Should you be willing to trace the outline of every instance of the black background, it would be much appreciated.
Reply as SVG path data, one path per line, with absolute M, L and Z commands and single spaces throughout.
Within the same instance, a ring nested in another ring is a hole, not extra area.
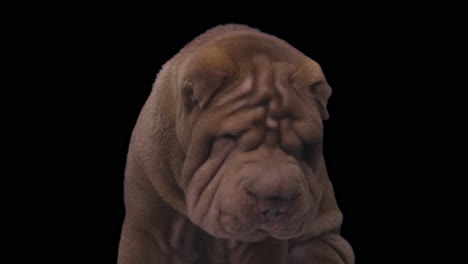
M 215 25 L 229 23 L 243 23 L 280 37 L 321 64 L 333 91 L 328 106 L 331 118 L 325 122 L 325 155 L 338 202 L 345 216 L 342 233 L 354 248 L 358 262 L 437 260 L 467 260 L 466 243 L 461 242 L 466 236 L 465 185 L 460 181 L 467 171 L 460 169 L 463 157 L 460 126 L 466 119 L 462 114 L 460 84 L 456 84 L 458 53 L 454 50 L 459 36 L 456 8 L 396 7 L 356 7 L 356 12 L 340 6 L 325 10 L 313 8 L 297 12 L 300 8 L 273 13 L 212 11 L 204 14 L 193 11 L 187 16 L 170 9 L 130 8 L 126 6 L 88 7 L 61 7 L 57 11 L 37 12 L 34 7 L 11 17 L 6 24 L 11 35 L 6 40 L 11 61 L 7 77 L 11 79 L 4 97 L 5 116 L 4 169 L 1 198 L 2 210 L 2 244 L 0 260 L 46 260 L 112 263 L 116 261 L 117 249 L 124 212 L 122 190 L 126 153 L 132 128 L 160 67 L 193 38 Z

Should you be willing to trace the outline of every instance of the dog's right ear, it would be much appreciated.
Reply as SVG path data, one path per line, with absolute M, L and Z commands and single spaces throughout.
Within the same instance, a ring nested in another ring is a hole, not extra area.
M 202 109 L 206 108 L 213 96 L 225 86 L 233 76 L 236 70 L 236 68 L 231 59 L 221 50 L 215 47 L 207 47 L 198 52 L 189 59 L 184 68 L 182 87 L 182 93 L 183 101 L 187 110 L 190 111 L 195 107 Z
M 187 110 L 192 110 L 193 108 L 198 106 L 200 109 L 204 109 L 207 105 L 211 99 L 222 87 L 226 83 L 228 79 L 228 74 L 221 71 L 208 70 L 195 73 L 186 79 L 183 88 L 183 99 L 185 106 Z

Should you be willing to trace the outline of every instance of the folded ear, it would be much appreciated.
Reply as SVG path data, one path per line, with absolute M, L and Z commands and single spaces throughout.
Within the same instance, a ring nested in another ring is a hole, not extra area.
M 182 73 L 183 83 L 182 94 L 184 103 L 185 103 L 189 110 L 198 105 L 202 109 L 206 107 L 211 99 L 231 78 L 234 75 L 236 68 L 231 59 L 221 49 L 214 47 L 206 47 L 188 59 L 188 61 L 184 66 L 183 75 Z
M 323 120 L 327 120 L 329 118 L 329 114 L 327 110 L 327 105 L 328 99 L 331 95 L 331 88 L 326 81 L 322 82 L 319 82 L 310 86 L 310 89 L 317 102 L 319 107 L 319 111 Z
M 210 100 L 219 89 L 227 82 L 228 78 L 228 74 L 218 70 L 214 70 L 208 69 L 193 73 L 187 79 L 184 85 L 183 90 L 183 97 L 184 103 L 188 109 L 193 109 L 194 106 L 198 105 L 201 109 L 205 108 Z
M 317 103 L 319 111 L 323 120 L 329 119 L 329 114 L 326 107 L 329 98 L 331 94 L 331 89 L 327 82 L 323 73 L 320 66 L 314 61 L 309 59 L 302 65 L 297 70 L 291 77 L 291 80 L 294 86 L 298 89 L 302 89 L 306 88 L 314 97 Z

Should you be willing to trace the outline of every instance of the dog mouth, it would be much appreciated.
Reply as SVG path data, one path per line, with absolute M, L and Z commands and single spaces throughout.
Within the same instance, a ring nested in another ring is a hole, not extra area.
M 227 238 L 232 238 L 245 241 L 250 241 L 250 242 L 262 240 L 268 237 L 272 237 L 280 239 L 288 239 L 299 236 L 304 225 L 303 221 L 295 222 L 297 221 L 289 221 L 289 216 L 285 214 L 280 216 L 275 219 L 267 219 L 260 214 L 252 218 L 254 219 L 246 219 L 243 221 L 238 217 L 234 215 L 221 211 L 219 221 L 220 226 L 224 232 Z

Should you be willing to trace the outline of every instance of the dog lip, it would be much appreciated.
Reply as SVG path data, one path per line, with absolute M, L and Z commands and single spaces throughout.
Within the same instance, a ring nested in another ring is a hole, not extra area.
M 225 226 L 224 225 L 221 220 L 222 219 L 218 219 L 218 225 L 221 232 L 226 236 L 231 236 L 232 234 L 226 230 Z M 221 216 L 223 213 L 221 210 L 219 218 L 221 218 Z
M 230 236 L 238 236 L 243 233 L 246 235 L 252 235 L 257 232 L 262 230 L 268 233 L 268 229 L 263 229 L 260 227 L 265 225 L 265 221 L 261 218 L 259 217 L 255 219 L 261 224 L 257 224 L 254 226 L 249 226 L 247 232 L 231 232 L 226 229 L 225 224 L 221 219 L 222 216 L 227 216 L 236 221 L 240 221 L 235 216 L 225 211 L 221 210 L 220 211 L 218 222 L 221 230 L 225 235 Z
M 274 225 L 273 226 L 274 222 L 270 221 L 271 222 L 262 223 L 264 224 L 260 225 L 259 229 L 264 230 L 272 237 L 280 239 L 290 239 L 290 238 L 299 236 L 301 234 L 301 230 L 303 230 L 304 222 L 299 223 L 292 226 L 288 227 L 285 225 L 278 226 Z

